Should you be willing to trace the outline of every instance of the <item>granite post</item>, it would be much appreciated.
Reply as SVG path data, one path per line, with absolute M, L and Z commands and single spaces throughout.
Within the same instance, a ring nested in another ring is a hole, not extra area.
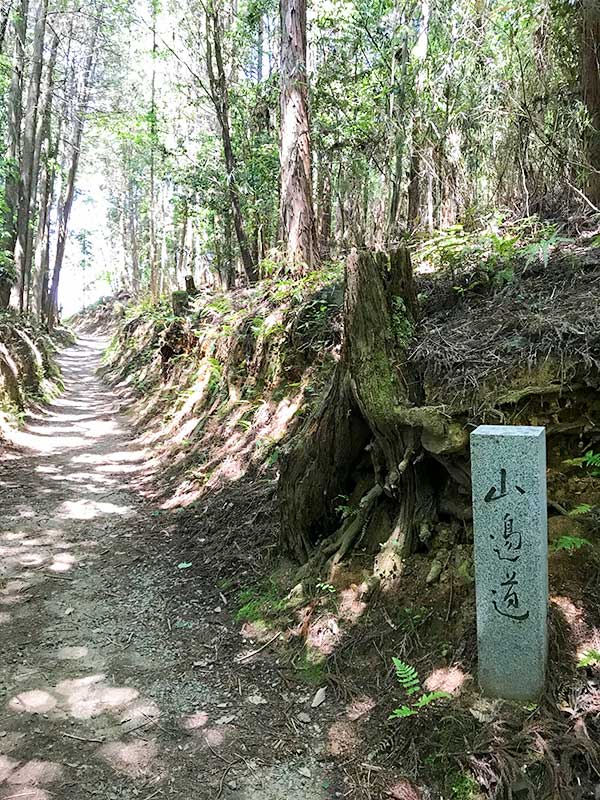
M 471 458 L 475 559 L 479 681 L 482 691 L 491 696 L 522 701 L 535 699 L 543 692 L 547 657 L 548 562 L 545 429 L 541 427 L 481 425 L 471 435 Z

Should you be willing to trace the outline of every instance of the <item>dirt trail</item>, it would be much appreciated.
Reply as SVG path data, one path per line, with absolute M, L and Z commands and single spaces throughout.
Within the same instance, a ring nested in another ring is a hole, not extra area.
M 60 356 L 67 391 L 49 406 L 28 417 L 24 430 L 15 434 L 13 445 L 0 452 L 0 800 L 82 800 L 86 798 L 229 798 L 241 800 L 319 799 L 345 795 L 349 790 L 337 783 L 326 754 L 325 724 L 314 711 L 310 724 L 295 720 L 309 706 L 312 690 L 282 682 L 270 649 L 236 666 L 236 655 L 250 649 L 224 607 L 208 563 L 204 576 L 186 576 L 171 545 L 178 518 L 166 517 L 140 493 L 141 480 L 148 477 L 147 454 L 140 448 L 119 409 L 120 399 L 95 375 L 105 341 L 88 335 Z

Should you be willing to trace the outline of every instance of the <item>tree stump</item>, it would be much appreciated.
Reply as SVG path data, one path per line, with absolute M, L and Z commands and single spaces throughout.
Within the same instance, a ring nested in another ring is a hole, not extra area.
M 189 311 L 189 297 L 187 291 L 183 290 L 177 290 L 172 292 L 172 306 L 173 312 L 176 317 L 181 317 L 186 315 Z
M 376 570 L 382 578 L 393 578 L 399 572 L 401 559 L 413 549 L 417 504 L 417 488 L 415 460 L 420 448 L 418 429 L 406 422 L 401 410 L 420 403 L 421 394 L 420 383 L 406 362 L 406 349 L 413 330 L 416 311 L 416 299 L 410 258 L 406 248 L 389 254 L 352 251 L 347 261 L 344 307 L 344 337 L 340 359 L 335 369 L 328 389 L 321 402 L 297 432 L 283 453 L 279 486 L 282 546 L 302 563 L 310 561 L 321 567 L 326 562 L 332 569 L 362 536 L 378 503 L 391 499 L 395 508 L 395 521 L 376 561 Z M 355 510 L 340 523 L 338 507 L 342 498 L 350 496 L 362 480 L 367 487 Z

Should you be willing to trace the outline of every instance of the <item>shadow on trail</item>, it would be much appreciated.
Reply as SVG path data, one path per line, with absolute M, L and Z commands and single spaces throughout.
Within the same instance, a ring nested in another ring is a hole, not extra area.
M 59 358 L 65 382 L 65 394 L 26 416 L 24 428 L 11 435 L 11 448 L 0 452 L 0 660 L 3 666 L 0 688 L 0 799 L 50 800 L 80 797 L 137 798 L 152 794 L 167 775 L 189 767 L 185 762 L 193 751 L 207 750 L 206 739 L 194 738 L 186 727 L 190 712 L 200 713 L 188 695 L 185 708 L 161 709 L 176 689 L 160 676 L 168 659 L 176 661 L 179 653 L 164 640 L 164 600 L 157 585 L 148 585 L 148 577 L 129 572 L 144 552 L 144 535 L 152 514 L 139 490 L 150 473 L 147 452 L 138 448 L 119 411 L 120 398 L 96 377 L 104 341 L 85 336 Z

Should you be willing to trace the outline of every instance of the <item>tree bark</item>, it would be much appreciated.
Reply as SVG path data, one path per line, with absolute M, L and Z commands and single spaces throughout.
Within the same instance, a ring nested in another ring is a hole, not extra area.
M 150 191 L 149 214 L 149 252 L 150 274 L 150 290 L 152 297 L 156 299 L 159 293 L 158 258 L 156 226 L 155 156 L 157 135 L 156 102 L 156 61 L 157 53 L 156 20 L 157 10 L 156 3 L 152 1 L 152 61 L 151 84 L 150 127 Z
M 4 49 L 4 44 L 8 27 L 8 23 L 12 7 L 12 0 L 6 0 L 0 12 L 0 54 L 2 54 Z
M 417 227 L 420 221 L 421 198 L 423 193 L 421 180 L 423 171 L 421 151 L 423 140 L 422 122 L 418 110 L 413 117 L 412 134 L 412 148 L 409 171 L 408 198 L 408 228 L 412 231 Z M 418 38 L 412 54 L 414 60 L 419 64 L 415 88 L 417 96 L 423 93 L 425 88 L 426 73 L 424 65 L 427 57 L 429 36 L 430 4 L 429 0 L 421 0 L 421 15 Z
M 332 163 L 331 154 L 327 152 L 322 154 L 318 162 L 317 189 L 317 198 L 318 222 L 317 226 L 320 258 L 325 259 L 329 257 L 331 244 L 332 222 Z
M 4 195 L 4 216 L 2 228 L 2 243 L 0 251 L 0 309 L 7 308 L 10 300 L 11 287 L 15 278 L 14 265 L 14 253 L 16 241 L 16 219 L 19 207 L 19 173 L 18 168 L 20 152 L 22 112 L 23 82 L 25 58 L 25 43 L 27 31 L 27 19 L 29 7 L 29 0 L 21 0 L 14 18 L 14 33 L 15 45 L 12 77 L 9 92 L 7 120 L 7 154 L 8 170 L 5 180 Z
M 316 555 L 317 559 L 328 559 L 331 567 L 344 555 L 367 524 L 379 498 L 394 498 L 396 522 L 390 534 L 392 544 L 378 556 L 381 577 L 392 577 L 398 571 L 399 557 L 409 552 L 413 546 L 416 508 L 415 456 L 419 445 L 412 426 L 406 426 L 399 410 L 419 401 L 419 384 L 405 361 L 406 347 L 412 331 L 416 302 L 411 265 L 407 249 L 388 254 L 353 251 L 347 260 L 344 308 L 344 337 L 341 356 L 323 400 L 290 442 L 283 455 L 279 488 L 282 546 L 302 563 Z M 372 476 L 356 512 L 362 524 L 357 528 L 354 518 L 340 524 L 336 498 L 353 494 L 365 474 Z
M 58 291 L 62 266 L 66 247 L 69 221 L 73 202 L 81 149 L 81 144 L 86 114 L 88 106 L 94 70 L 96 43 L 101 22 L 101 17 L 99 14 L 93 30 L 89 50 L 84 67 L 81 85 L 80 101 L 76 110 L 74 128 L 72 139 L 72 152 L 67 181 L 66 189 L 58 210 L 56 252 L 51 284 L 45 306 L 48 325 L 51 329 L 56 322 L 58 315 Z
M 281 181 L 280 218 L 289 265 L 293 271 L 301 273 L 312 270 L 318 262 L 318 244 L 312 193 L 311 150 L 307 81 L 306 56 L 307 45 L 306 34 L 306 0 L 280 0 L 281 34 L 281 89 L 280 172 Z
M 392 56 L 392 61 L 390 81 L 390 105 L 389 110 L 390 134 L 390 151 L 389 166 L 390 176 L 389 199 L 387 217 L 387 239 L 388 243 L 394 242 L 398 235 L 398 220 L 401 198 L 401 191 L 406 133 L 405 118 L 405 106 L 406 82 L 409 56 L 408 43 L 408 34 L 405 34 L 402 44 Z M 396 79 L 396 70 L 399 64 L 400 70 L 400 79 Z M 399 86 L 399 97 L 395 99 L 396 86 Z
M 586 156 L 590 171 L 586 191 L 587 198 L 596 206 L 600 206 L 600 4 L 599 0 L 583 0 L 583 48 L 582 71 L 582 87 L 583 99 L 587 109 L 589 118 L 589 127 L 586 144 Z
M 254 284 L 258 278 L 258 269 L 252 257 L 249 241 L 245 230 L 241 206 L 239 188 L 236 179 L 236 163 L 231 136 L 229 106 L 229 95 L 223 59 L 221 21 L 218 12 L 214 7 L 206 14 L 207 66 L 211 96 L 215 109 L 221 132 L 222 142 L 227 178 L 228 193 L 232 212 L 233 221 L 244 272 L 249 283 Z
M 36 161 L 35 172 L 40 177 L 36 181 L 36 189 L 30 203 L 30 218 L 33 223 L 35 207 L 39 206 L 37 229 L 34 243 L 33 229 L 28 237 L 28 248 L 32 255 L 35 277 L 35 292 L 31 293 L 31 286 L 27 286 L 27 309 L 31 304 L 31 297 L 33 293 L 36 311 L 41 314 L 43 300 L 48 287 L 48 266 L 51 206 L 53 197 L 54 167 L 51 163 L 53 156 L 51 140 L 51 116 L 54 69 L 58 50 L 58 37 L 55 33 L 52 43 L 44 94 L 38 119 L 35 147 Z M 60 133 L 60 123 L 58 124 L 57 149 Z M 38 205 L 37 183 L 40 188 Z
M 35 162 L 39 165 L 39 152 L 36 160 L 35 150 L 43 61 L 43 52 L 46 26 L 47 0 L 40 0 L 34 29 L 32 63 L 27 98 L 26 110 L 23 121 L 22 148 L 20 163 L 19 204 L 17 219 L 17 232 L 14 257 L 15 269 L 19 283 L 19 308 L 22 313 L 25 309 L 26 289 L 30 282 L 31 262 L 31 254 L 28 250 L 32 205 L 32 196 L 38 177 Z

